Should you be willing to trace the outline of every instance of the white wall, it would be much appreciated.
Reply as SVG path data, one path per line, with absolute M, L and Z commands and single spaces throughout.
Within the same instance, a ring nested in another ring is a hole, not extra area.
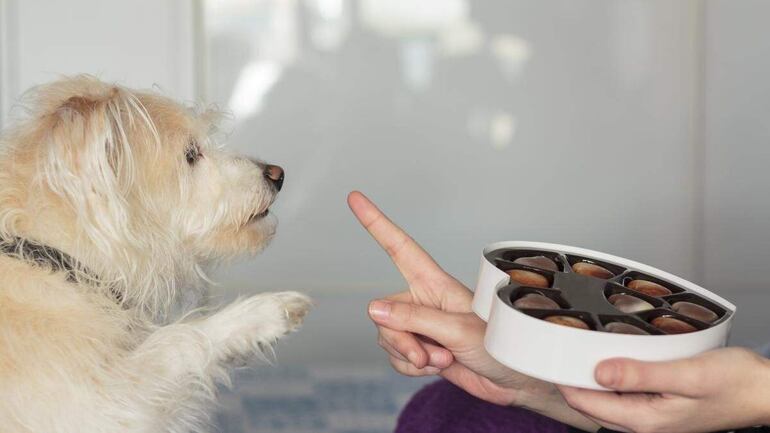
M 769 280 L 767 272 L 770 261 L 770 110 L 770 38 L 761 36 L 766 30 L 766 21 L 761 17 L 770 15 L 770 3 L 759 0 L 751 1 L 710 1 L 707 16 L 707 66 L 705 102 L 706 188 L 706 219 L 705 280 L 727 289 L 767 289 Z
M 707 3 L 705 45 L 704 140 L 705 150 L 704 187 L 704 218 L 703 279 L 708 286 L 734 299 L 740 310 L 736 318 L 736 340 L 749 345 L 770 340 L 770 315 L 766 312 L 770 303 L 770 278 L 767 273 L 770 260 L 770 83 L 770 39 L 767 35 L 767 18 L 770 14 L 770 3 L 760 0 L 712 0 Z
M 126 1 L 77 0 L 59 1 L 33 0 L 0 0 L 0 126 L 6 121 L 15 101 L 22 92 L 35 85 L 53 80 L 62 75 L 88 73 L 131 86 L 148 88 L 156 84 L 168 94 L 186 100 L 193 100 L 196 95 L 195 55 L 193 42 L 195 37 L 194 2 L 186 0 L 138 0 Z

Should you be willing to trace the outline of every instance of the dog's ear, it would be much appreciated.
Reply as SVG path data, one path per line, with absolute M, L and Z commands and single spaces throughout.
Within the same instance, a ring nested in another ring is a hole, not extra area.
M 92 229 L 94 237 L 132 237 L 123 226 L 130 218 L 129 202 L 137 195 L 135 178 L 136 160 L 136 148 L 148 143 L 132 143 L 131 140 L 140 140 L 150 137 L 150 141 L 157 140 L 157 134 L 148 114 L 136 97 L 128 91 L 117 87 L 104 85 L 99 92 L 63 96 L 47 115 L 47 141 L 43 148 L 46 153 L 40 160 L 46 164 L 41 171 L 49 188 L 73 208 L 78 218 L 89 218 L 80 225 Z M 102 239 L 114 246 L 119 239 Z
M 133 104 L 126 104 L 125 98 L 131 95 L 123 95 L 116 87 L 105 96 L 71 96 L 58 106 L 54 114 L 54 136 L 59 135 L 58 143 L 51 143 L 67 153 L 65 160 L 80 161 L 76 166 L 82 169 L 86 168 L 97 169 L 99 175 L 110 177 L 106 169 L 111 169 L 113 179 L 122 190 L 129 186 L 125 183 L 131 180 L 130 174 L 132 150 L 128 137 L 128 127 L 134 127 L 134 117 L 131 112 Z
M 97 101 L 95 99 L 83 96 L 73 96 L 64 101 L 59 108 L 60 111 L 64 113 L 75 113 L 83 115 L 94 109 Z

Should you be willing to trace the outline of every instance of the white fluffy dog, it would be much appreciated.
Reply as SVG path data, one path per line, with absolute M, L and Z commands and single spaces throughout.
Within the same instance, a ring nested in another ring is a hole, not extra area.
M 207 281 L 204 270 L 208 265 L 238 254 L 259 252 L 274 234 L 276 222 L 267 210 L 283 184 L 283 169 L 226 153 L 212 145 L 209 133 L 215 116 L 207 111 L 199 114 L 157 94 L 137 92 L 86 76 L 65 79 L 33 90 L 29 95 L 27 118 L 3 137 L 0 158 L 0 429 L 3 433 L 175 432 L 206 430 L 218 382 L 227 382 L 229 368 L 268 353 L 274 340 L 297 328 L 309 307 L 309 299 L 295 292 L 263 294 L 236 302 L 212 314 L 194 313 L 169 324 L 169 311 L 184 293 L 200 291 Z

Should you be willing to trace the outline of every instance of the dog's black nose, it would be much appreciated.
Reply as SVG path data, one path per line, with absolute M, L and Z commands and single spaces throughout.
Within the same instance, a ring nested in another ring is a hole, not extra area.
M 280 191 L 282 187 L 284 180 L 285 176 L 284 171 L 280 166 L 272 165 L 266 165 L 264 169 L 264 176 L 270 181 L 271 181 L 277 190 Z

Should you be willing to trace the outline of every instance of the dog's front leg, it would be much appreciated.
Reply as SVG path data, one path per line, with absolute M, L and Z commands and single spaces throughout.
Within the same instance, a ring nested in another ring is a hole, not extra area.
M 235 302 L 212 315 L 187 322 L 181 322 L 160 328 L 151 334 L 132 354 L 132 363 L 141 389 L 137 391 L 142 407 L 141 412 L 147 414 L 147 423 L 160 430 L 177 432 L 193 430 L 205 421 L 216 392 L 216 382 L 228 383 L 230 366 L 247 362 L 255 357 L 263 357 L 277 339 L 299 327 L 311 304 L 307 296 L 294 292 L 261 294 Z
M 311 305 L 309 298 L 297 292 L 279 292 L 262 294 L 234 302 L 218 312 L 206 318 L 199 324 L 199 328 L 213 344 L 214 354 L 218 362 L 228 364 L 240 364 L 248 361 L 256 355 L 262 355 L 264 349 L 269 349 L 278 338 L 298 328 Z

